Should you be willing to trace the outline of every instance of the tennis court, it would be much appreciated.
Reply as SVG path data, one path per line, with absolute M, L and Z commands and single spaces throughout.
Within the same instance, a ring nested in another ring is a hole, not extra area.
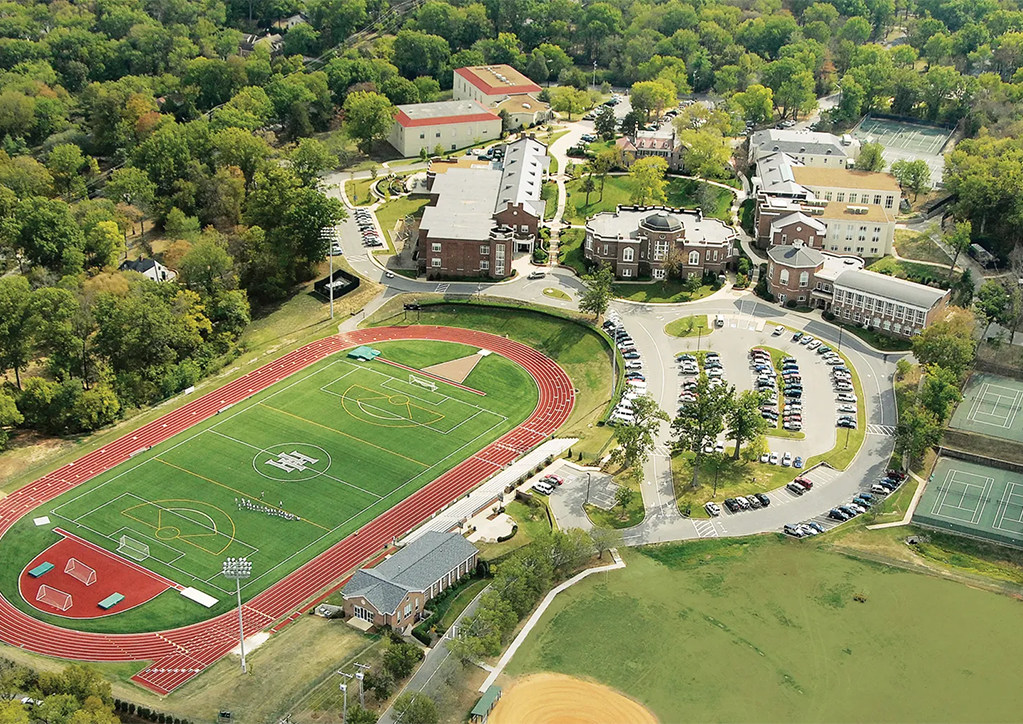
M 1023 414 L 1019 414 L 1023 406 L 1023 382 L 1016 380 L 987 373 L 978 373 L 972 375 L 964 391 L 964 399 L 958 406 L 949 425 L 952 428 L 986 435 L 1016 442 L 1023 442 Z
M 930 481 L 913 516 L 913 522 L 922 526 L 989 540 L 1001 544 L 1023 547 L 1023 474 L 953 459 L 942 456 L 938 461 Z
M 852 130 L 852 135 L 862 142 L 879 142 L 884 148 L 883 156 L 890 167 L 896 160 L 926 160 L 932 172 L 932 185 L 941 182 L 944 163 L 943 153 L 952 133 L 951 129 L 919 123 L 876 118 L 868 115 Z

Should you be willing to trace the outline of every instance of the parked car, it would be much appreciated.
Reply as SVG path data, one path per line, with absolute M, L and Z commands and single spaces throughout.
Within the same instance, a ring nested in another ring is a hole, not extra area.
M 554 491 L 554 486 L 551 485 L 542 481 L 540 481 L 533 484 L 532 489 L 544 495 L 551 495 Z
M 759 501 L 762 507 L 768 507 L 770 504 L 770 498 L 766 494 L 762 493 L 756 493 L 755 496 Z
M 781 464 L 786 467 L 791 466 L 792 460 L 792 456 L 790 452 L 785 452 L 782 457 Z
M 803 332 L 799 331 L 797 331 L 793 334 L 792 339 L 793 342 L 798 342 L 802 337 L 803 336 Z
M 797 495 L 801 495 L 806 492 L 806 490 L 794 482 L 791 482 L 785 486 L 789 491 Z
M 800 470 L 803 466 L 803 458 L 800 456 L 796 456 L 793 461 L 793 467 Z
M 840 521 L 844 521 L 848 520 L 851 516 L 840 510 L 836 508 L 832 508 L 828 513 L 828 517 Z
M 713 517 L 718 517 L 722 513 L 720 506 L 713 502 L 708 501 L 704 506 L 707 513 Z
M 760 463 L 769 463 L 770 455 L 770 453 L 765 453 L 760 456 L 759 462 L 760 460 Z
M 837 395 L 837 399 L 839 402 L 856 403 L 857 399 L 856 395 L 851 393 L 841 393 Z
M 762 505 L 759 499 L 754 495 L 750 495 L 745 497 L 749 504 L 752 509 L 761 509 Z
M 802 487 L 806 490 L 810 490 L 813 486 L 813 482 L 804 476 L 798 476 L 792 481 L 794 482 Z
M 779 455 L 775 452 L 771 452 L 769 458 L 769 463 L 776 466 L 779 462 Z
M 548 482 L 552 484 L 557 486 L 561 486 L 565 482 L 563 478 L 555 474 L 549 474 L 542 479 L 543 482 Z
M 782 531 L 786 534 L 796 538 L 801 538 L 806 536 L 807 534 L 804 530 L 799 527 L 795 525 L 789 524 L 785 524 Z
M 534 271 L 527 275 L 527 279 L 531 280 L 542 279 L 546 277 L 546 273 L 542 271 Z
M 876 494 L 883 495 L 888 495 L 891 491 L 883 486 L 876 483 L 871 486 L 871 492 Z
M 839 505 L 838 509 L 847 514 L 850 518 L 854 517 L 860 513 L 854 507 L 847 505 Z
M 740 509 L 738 503 L 732 498 L 726 498 L 724 501 L 724 506 L 731 512 L 736 512 Z
M 855 429 L 857 428 L 857 422 L 850 420 L 840 420 L 836 422 L 836 427 L 842 428 Z
M 737 496 L 735 499 L 736 502 L 742 510 L 749 510 L 751 506 L 748 500 L 743 496 Z
M 811 343 L 817 341 L 813 337 L 809 336 L 804 336 L 799 340 L 799 344 L 806 346 Z
M 819 523 L 815 521 L 808 521 L 803 524 L 808 526 L 819 534 L 824 532 L 823 526 Z
M 812 350 L 817 349 L 820 345 L 821 344 L 819 340 L 812 340 L 807 346 L 808 349 Z

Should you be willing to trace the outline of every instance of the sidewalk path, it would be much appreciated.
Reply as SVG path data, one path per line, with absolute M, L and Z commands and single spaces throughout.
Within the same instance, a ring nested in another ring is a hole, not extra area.
M 591 575 L 596 573 L 624 568 L 625 566 L 618 553 L 617 549 L 612 549 L 610 552 L 615 562 L 608 565 L 587 569 L 561 584 L 548 593 L 520 631 L 478 690 L 484 693 L 496 680 L 513 657 L 520 646 L 558 594 Z
M 898 521 L 868 526 L 867 530 L 875 530 L 909 525 L 918 504 L 922 496 L 928 481 L 909 471 L 911 476 L 920 483 L 902 520 Z

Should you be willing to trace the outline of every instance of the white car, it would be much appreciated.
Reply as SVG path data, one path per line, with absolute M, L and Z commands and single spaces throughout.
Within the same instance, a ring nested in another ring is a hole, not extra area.
M 704 507 L 708 514 L 713 517 L 717 517 L 721 515 L 721 510 L 720 506 L 713 502 L 707 502 Z
M 725 449 L 725 445 L 721 442 L 717 442 L 714 447 L 714 451 L 718 453 L 723 453 Z
M 785 452 L 782 457 L 781 464 L 786 467 L 791 466 L 792 460 L 792 456 L 790 452 Z
M 770 453 L 765 453 L 760 456 L 760 462 L 763 463 L 768 463 L 770 459 Z
M 854 405 L 848 404 L 844 404 L 837 407 L 838 412 L 849 413 L 853 413 L 857 412 L 857 407 Z
M 783 326 L 779 325 L 774 328 L 772 335 L 773 336 L 779 336 L 784 333 L 785 329 Z
M 805 346 L 808 345 L 812 342 L 817 341 L 812 337 L 804 335 L 799 341 L 799 345 L 800 344 Z
M 642 362 L 637 360 L 630 360 L 625 362 L 625 369 L 632 369 L 639 370 L 643 368 Z
M 769 458 L 769 463 L 776 466 L 779 462 L 779 455 L 775 452 L 771 452 Z
M 812 340 L 807 346 L 808 349 L 813 350 L 817 349 L 820 345 L 821 344 L 819 340 Z
M 849 393 L 842 393 L 837 395 L 837 400 L 840 402 L 853 403 L 857 403 L 857 398 L 855 394 Z

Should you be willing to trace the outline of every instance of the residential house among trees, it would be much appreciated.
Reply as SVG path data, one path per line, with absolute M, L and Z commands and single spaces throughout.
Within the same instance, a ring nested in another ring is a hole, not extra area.
M 478 550 L 460 534 L 429 531 L 374 567 L 359 570 L 342 589 L 344 616 L 365 622 L 367 626 L 389 626 L 396 631 L 406 631 L 423 617 L 427 602 L 458 582 L 461 578 L 475 571 L 478 559 Z
M 635 279 L 648 276 L 654 279 L 666 279 L 670 274 L 687 278 L 708 273 L 721 274 L 738 258 L 732 246 L 737 233 L 732 227 L 717 219 L 705 218 L 700 210 L 687 210 L 656 206 L 619 206 L 615 212 L 601 212 L 587 220 L 584 247 L 585 256 L 590 262 L 610 264 L 618 278 Z
M 784 153 L 805 166 L 832 168 L 850 168 L 858 157 L 861 145 L 859 141 L 847 134 L 840 137 L 829 133 L 775 129 L 768 129 L 752 133 L 749 144 L 749 164 L 757 164 L 760 160 L 777 153 Z
M 621 150 L 623 159 L 626 165 L 630 166 L 635 160 L 652 156 L 661 157 L 667 162 L 669 170 L 678 171 L 682 165 L 682 145 L 677 139 L 674 130 L 664 131 L 638 131 L 635 136 L 624 136 L 616 140 L 616 147 Z

